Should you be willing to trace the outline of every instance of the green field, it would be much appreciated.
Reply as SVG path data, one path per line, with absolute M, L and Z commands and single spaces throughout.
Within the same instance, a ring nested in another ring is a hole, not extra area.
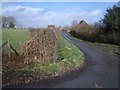
M 65 73 L 66 72 L 73 70 L 80 67 L 84 65 L 84 54 L 72 43 L 65 39 L 63 38 L 65 37 L 60 36 L 57 41 L 58 43 L 57 54 L 57 58 L 56 63 L 47 63 L 43 65 L 39 63 L 31 63 L 24 65 L 21 67 L 20 68 L 18 67 L 22 65 L 18 63 L 15 69 L 16 61 L 16 60 L 9 61 L 9 65 L 8 63 L 4 61 L 4 73 L 8 76 L 3 77 L 3 84 L 10 84 L 23 83 L 27 83 L 39 80 L 39 79 L 43 78 L 44 79 L 47 77 L 51 77 L 58 76 Z M 23 44 L 26 41 L 29 34 L 29 31 L 27 30 L 2 30 L 2 42 L 4 43 L 9 36 L 11 43 L 15 49 L 19 51 L 20 49 L 19 41 L 21 41 Z M 19 61 L 17 61 L 17 63 L 21 62 Z M 23 75 L 27 75 L 27 77 L 25 76 Z M 11 65 L 10 67 L 8 66 Z M 10 75 L 11 72 L 11 77 Z M 29 79 L 30 78 L 32 79 Z M 36 79 L 37 77 L 37 80 Z
M 14 49 L 15 49 L 19 52 L 20 52 L 20 48 L 23 43 L 27 40 L 29 33 L 30 32 L 26 29 L 3 29 L 2 32 L 2 43 L 5 43 L 9 37 L 10 42 Z M 6 49 L 7 48 L 3 47 L 4 51 L 3 49 L 3 53 L 6 53 Z

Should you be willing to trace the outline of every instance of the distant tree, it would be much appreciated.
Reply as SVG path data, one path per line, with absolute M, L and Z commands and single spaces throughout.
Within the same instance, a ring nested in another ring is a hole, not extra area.
M 8 17 L 2 16 L 2 26 L 3 28 L 7 28 L 7 27 L 8 22 L 7 24 L 7 18 Z
M 2 28 L 14 28 L 16 24 L 16 20 L 13 16 L 5 17 L 7 16 L 2 16 Z
M 72 26 L 76 26 L 78 23 L 78 21 L 77 20 L 73 20 L 72 23 L 71 27 Z
M 119 3 L 120 5 L 120 1 L 118 4 L 113 6 L 113 7 L 106 10 L 107 13 L 105 14 L 103 20 L 102 18 L 103 23 L 105 26 L 106 33 L 107 32 L 120 32 L 120 7 Z
M 9 25 L 9 28 L 14 28 L 16 23 L 16 21 L 14 17 L 12 16 L 11 16 L 7 18 L 7 21 Z
M 96 29 L 103 30 L 104 28 L 104 26 L 101 20 L 97 22 L 96 22 L 92 25 L 91 26 Z
M 70 26 L 68 25 L 66 25 L 62 28 L 65 30 L 70 29 Z
M 21 24 L 16 24 L 16 27 L 22 29 L 23 27 L 23 25 Z

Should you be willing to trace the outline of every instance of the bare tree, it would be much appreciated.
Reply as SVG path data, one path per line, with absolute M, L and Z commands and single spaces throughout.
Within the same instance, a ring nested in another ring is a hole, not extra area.
M 72 23 L 71 27 L 72 26 L 74 26 L 78 24 L 78 21 L 77 20 L 73 20 Z
M 12 16 L 11 16 L 7 18 L 7 22 L 9 23 L 9 28 L 14 28 L 16 23 L 16 21 L 14 17 Z
M 7 27 L 8 22 L 7 24 L 7 18 L 8 17 L 2 16 L 2 26 L 3 28 L 7 28 Z
M 2 16 L 2 28 L 14 28 L 16 24 L 16 20 L 13 16 L 5 17 L 7 16 Z

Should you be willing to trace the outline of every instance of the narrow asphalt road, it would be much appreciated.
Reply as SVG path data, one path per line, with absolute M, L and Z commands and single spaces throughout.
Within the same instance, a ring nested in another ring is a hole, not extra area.
M 99 47 L 94 45 L 90 45 L 87 43 L 79 41 L 73 38 L 66 33 L 64 32 L 62 32 L 62 34 L 64 37 L 64 38 L 68 40 L 74 44 L 85 54 L 87 61 L 89 61 L 85 68 L 81 73 L 81 71 L 77 71 L 78 76 L 77 74 L 76 77 L 74 73 L 73 77 L 75 78 L 71 78 L 69 75 L 65 77 L 59 79 L 53 80 L 43 81 L 45 83 L 42 83 L 42 81 L 34 84 L 24 85 L 15 86 L 15 87 L 30 88 L 30 87 L 37 88 L 43 87 L 50 88 L 100 88 L 98 87 L 107 88 L 118 88 L 118 57 L 115 56 L 107 52 L 105 52 Z M 68 78 L 67 80 L 65 79 Z M 72 77 L 72 74 L 71 75 Z
M 54 87 L 63 87 L 84 88 L 102 87 L 107 88 L 117 88 L 118 86 L 118 57 L 116 57 L 112 55 L 109 53 L 103 51 L 100 47 L 92 45 L 87 44 L 89 43 L 81 42 L 73 38 L 64 32 L 62 32 L 62 34 L 64 37 L 65 38 L 77 46 L 86 56 L 87 60 L 89 60 L 89 63 L 86 69 L 87 70 L 83 70 L 85 71 L 80 74 L 84 74 L 83 75 L 71 81 L 62 83 L 62 84 L 57 85 Z

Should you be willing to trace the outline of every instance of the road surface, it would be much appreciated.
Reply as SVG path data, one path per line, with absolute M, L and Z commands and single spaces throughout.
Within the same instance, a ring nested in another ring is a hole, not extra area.
M 49 88 L 118 88 L 118 57 L 115 56 L 107 52 L 104 52 L 101 48 L 96 45 L 90 45 L 87 43 L 79 41 L 73 38 L 66 33 L 64 32 L 62 32 L 62 34 L 64 37 L 64 38 L 68 40 L 77 46 L 85 55 L 88 62 L 89 62 L 85 68 L 82 72 L 78 70 L 76 74 L 71 73 L 71 75 L 68 75 L 64 77 L 59 78 L 54 80 L 55 79 L 45 81 L 41 81 L 37 83 L 27 85 L 23 85 L 13 86 L 14 87 L 31 88 L 29 87 L 38 88 L 42 87 Z
M 100 47 L 96 46 L 90 45 L 87 43 L 78 41 L 71 37 L 67 34 L 64 32 L 62 32 L 62 35 L 68 40 L 75 44 L 86 56 L 87 60 L 91 61 L 90 62 L 90 64 L 88 64 L 87 69 L 83 72 L 82 73 L 83 75 L 75 79 L 68 82 L 66 82 L 62 84 L 57 85 L 54 87 L 63 87 L 80 88 L 91 88 L 96 87 L 113 88 L 117 88 L 118 86 L 118 57 L 116 57 L 109 53 L 103 51 Z

